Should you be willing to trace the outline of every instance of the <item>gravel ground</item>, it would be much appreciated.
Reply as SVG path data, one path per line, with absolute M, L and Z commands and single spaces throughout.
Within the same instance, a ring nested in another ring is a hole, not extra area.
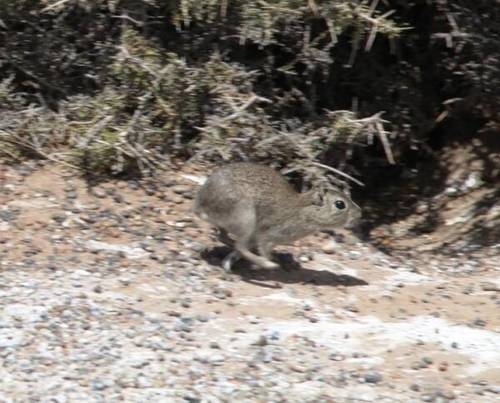
M 1 166 L 0 225 L 0 402 L 343 402 L 500 402 L 500 282 L 497 245 L 482 255 L 449 257 L 427 254 L 417 257 L 389 256 L 343 231 L 334 236 L 320 234 L 278 251 L 286 270 L 253 270 L 243 264 L 232 274 L 225 274 L 218 264 L 226 251 L 214 241 L 210 228 L 196 219 L 189 211 L 195 186 L 179 172 L 163 180 L 161 188 L 132 181 L 113 181 L 90 187 L 72 173 L 51 165 L 26 164 L 16 167 Z

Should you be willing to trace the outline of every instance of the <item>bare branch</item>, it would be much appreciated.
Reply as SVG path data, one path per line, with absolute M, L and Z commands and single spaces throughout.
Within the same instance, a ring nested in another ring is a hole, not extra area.
M 328 170 L 334 173 L 344 177 L 359 185 L 364 187 L 365 186 L 362 182 L 343 172 L 337 169 L 311 160 L 311 164 Z

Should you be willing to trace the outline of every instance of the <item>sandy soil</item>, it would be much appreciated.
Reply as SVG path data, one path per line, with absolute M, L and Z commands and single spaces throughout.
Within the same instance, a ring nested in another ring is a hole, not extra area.
M 215 242 L 211 228 L 190 213 L 191 200 L 197 186 L 185 175 L 200 175 L 201 169 L 188 168 L 165 176 L 160 187 L 132 181 L 111 181 L 92 187 L 73 173 L 51 164 L 40 167 L 28 164 L 16 167 L 2 166 L 0 208 L 0 402 L 44 401 L 69 402 L 158 401 L 247 402 L 491 402 L 500 401 L 500 242 L 477 255 L 441 255 L 431 252 L 386 254 L 346 231 L 312 236 L 278 251 L 284 269 L 272 271 L 255 270 L 243 263 L 231 274 L 225 273 L 218 264 L 227 251 Z

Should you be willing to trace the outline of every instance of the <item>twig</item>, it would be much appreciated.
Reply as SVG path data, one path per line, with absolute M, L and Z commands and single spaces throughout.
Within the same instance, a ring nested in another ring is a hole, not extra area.
M 46 12 L 59 7 L 63 5 L 69 1 L 71 0 L 60 0 L 42 9 L 41 12 Z
M 9 156 L 13 159 L 18 160 L 16 161 L 21 161 L 21 158 L 5 148 L 6 147 L 3 147 L 0 152 L 0 154 L 3 153 L 7 154 Z
M 348 62 L 345 66 L 345 67 L 350 68 L 352 67 L 355 61 L 357 53 L 359 49 L 359 45 L 361 40 L 361 31 L 360 33 L 359 30 L 354 34 L 353 38 L 351 51 Z
M 221 119 L 221 122 L 225 122 L 229 120 L 231 120 L 237 117 L 248 108 L 255 102 L 257 101 L 261 101 L 271 103 L 271 101 L 265 98 L 258 96 L 254 94 L 247 101 L 244 105 L 239 108 L 233 113 Z
M 332 20 L 328 18 L 325 18 L 326 26 L 327 24 L 328 30 L 331 38 L 331 42 L 334 46 L 338 41 L 337 34 L 336 35 L 334 24 Z
M 24 141 L 17 136 L 11 134 L 7 140 L 9 142 L 24 147 L 28 148 L 36 152 L 40 156 L 50 161 L 73 168 L 78 170 L 78 167 L 67 162 L 62 160 L 57 159 L 51 156 L 40 149 L 25 141 Z
M 310 9 L 314 16 L 318 16 L 319 14 L 318 6 L 316 4 L 314 0 L 308 0 L 308 5 Z
M 78 145 L 79 148 L 87 148 L 88 144 L 98 135 L 100 131 L 104 129 L 107 125 L 113 118 L 115 116 L 109 115 L 99 121 L 95 124 L 88 130 L 80 141 Z
M 383 146 L 387 159 L 388 160 L 390 164 L 395 164 L 395 162 L 389 141 L 381 123 L 380 122 L 376 122 L 375 124 L 377 129 L 377 132 L 379 136 Z
M 316 162 L 312 161 L 311 164 L 331 171 L 350 180 L 359 185 L 364 187 L 365 186 L 362 182 L 343 172 L 335 168 Z
M 370 6 L 369 12 L 368 15 L 371 16 L 375 10 L 378 5 L 379 1 L 380 0 L 373 0 Z
M 157 77 L 157 73 L 155 72 L 139 59 L 131 55 L 127 48 L 124 46 L 118 46 L 117 48 L 123 53 L 124 57 L 142 68 L 154 77 Z
M 371 30 L 369 36 L 365 45 L 365 50 L 366 52 L 370 51 L 372 47 L 376 37 L 378 30 L 378 26 L 376 25 L 374 25 Z
M 140 27 L 144 26 L 143 22 L 137 20 L 133 18 L 126 14 L 122 14 L 120 15 L 112 15 L 111 17 L 113 18 L 127 20 L 135 24 Z
M 222 0 L 220 6 L 220 15 L 223 20 L 226 18 L 227 14 L 228 4 L 228 0 Z

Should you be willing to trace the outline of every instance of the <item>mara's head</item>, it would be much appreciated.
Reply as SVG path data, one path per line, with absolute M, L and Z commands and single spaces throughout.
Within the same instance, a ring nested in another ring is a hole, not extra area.
M 338 190 L 329 190 L 325 192 L 315 191 L 312 196 L 313 204 L 315 211 L 315 215 L 318 220 L 320 225 L 325 229 L 345 226 L 350 227 L 356 224 L 359 220 L 361 216 L 361 208 L 355 203 L 353 201 L 348 194 Z

